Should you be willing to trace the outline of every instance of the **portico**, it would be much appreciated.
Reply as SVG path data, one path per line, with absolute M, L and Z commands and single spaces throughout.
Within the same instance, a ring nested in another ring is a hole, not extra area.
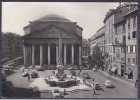
M 58 53 L 59 49 L 58 50 L 59 46 L 57 43 L 40 43 L 42 44 L 34 43 L 24 43 L 24 66 L 26 66 L 27 67 L 32 65 L 33 68 L 36 65 L 40 65 L 41 67 L 45 64 L 50 65 L 55 65 L 57 64 L 59 59 L 58 57 L 59 51 Z M 70 64 L 73 65 L 81 65 L 81 45 L 76 43 L 70 44 L 72 43 L 63 43 L 62 46 L 62 61 L 64 65 Z

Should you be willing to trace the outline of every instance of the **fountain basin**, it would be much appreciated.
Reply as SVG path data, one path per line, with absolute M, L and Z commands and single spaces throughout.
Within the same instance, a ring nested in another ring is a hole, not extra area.
M 76 79 L 74 79 L 68 78 L 68 77 L 63 80 L 61 80 L 53 76 L 50 77 L 52 78 L 48 77 L 44 78 L 45 82 L 51 86 L 56 86 L 64 88 L 71 86 L 77 85 L 75 84 L 77 83 Z

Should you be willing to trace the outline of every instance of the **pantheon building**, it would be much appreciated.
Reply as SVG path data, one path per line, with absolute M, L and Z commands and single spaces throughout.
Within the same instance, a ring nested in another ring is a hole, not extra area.
M 29 21 L 29 25 L 24 27 L 23 30 L 24 28 L 25 35 L 22 37 L 24 41 L 23 40 L 24 46 L 23 44 L 24 58 L 24 67 L 28 67 L 30 66 L 34 67 L 36 65 L 40 65 L 42 68 L 44 65 L 48 65 L 48 66 L 52 65 L 56 65 L 58 64 L 59 56 L 59 38 L 61 33 L 62 41 L 62 61 L 64 66 L 69 65 L 81 65 L 82 61 L 81 62 L 82 54 L 82 33 L 83 29 L 79 26 L 78 27 L 77 22 L 72 22 L 64 17 L 58 15 L 52 14 L 48 15 L 47 15 L 39 19 L 33 21 Z

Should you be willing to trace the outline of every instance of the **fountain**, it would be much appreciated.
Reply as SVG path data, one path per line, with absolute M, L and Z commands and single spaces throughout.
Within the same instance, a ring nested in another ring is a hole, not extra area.
M 59 59 L 57 67 L 57 71 L 55 76 L 51 76 L 51 78 L 49 77 L 50 78 L 45 78 L 45 81 L 49 84 L 51 85 L 49 86 L 53 86 L 64 87 L 62 88 L 67 87 L 74 85 L 76 85 L 76 78 L 72 78 L 67 76 L 64 71 L 64 65 L 62 63 L 62 35 L 60 32 L 59 41 Z

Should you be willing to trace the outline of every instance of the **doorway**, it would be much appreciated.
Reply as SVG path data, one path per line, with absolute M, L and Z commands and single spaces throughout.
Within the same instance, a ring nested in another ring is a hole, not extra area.
M 51 59 L 51 63 L 52 65 L 56 65 L 56 44 L 51 44 L 50 47 L 50 51 L 51 55 L 50 53 L 51 57 L 50 56 Z

